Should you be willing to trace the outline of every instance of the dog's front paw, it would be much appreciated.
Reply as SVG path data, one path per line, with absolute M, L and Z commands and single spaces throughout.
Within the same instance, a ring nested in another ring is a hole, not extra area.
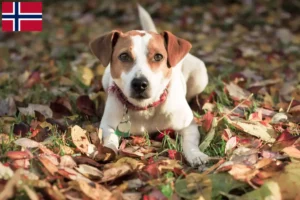
M 110 149 L 116 154 L 118 153 L 119 141 L 119 140 L 118 136 L 114 134 L 111 134 L 103 138 L 103 146 L 108 148 Z
M 189 162 L 192 167 L 200 166 L 203 165 L 209 161 L 209 156 L 199 151 L 200 152 L 195 152 L 191 155 L 187 155 L 186 158 L 188 162 Z

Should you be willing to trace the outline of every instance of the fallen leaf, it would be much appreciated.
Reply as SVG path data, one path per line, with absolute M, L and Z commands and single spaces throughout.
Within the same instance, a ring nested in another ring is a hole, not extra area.
M 32 158 L 32 155 L 27 151 L 10 151 L 6 153 L 6 156 L 9 158 L 13 160 L 24 159 L 28 159 Z
M 75 168 L 77 165 L 73 158 L 72 157 L 68 155 L 65 155 L 61 157 L 60 160 L 59 166 L 62 167 Z
M 191 173 L 187 175 L 185 179 L 177 179 L 175 183 L 175 190 L 178 195 L 183 198 L 190 199 L 195 199 L 202 200 L 211 199 L 212 193 L 212 184 L 211 179 L 207 176 L 197 173 Z
M 250 96 L 250 92 L 249 92 L 245 90 L 244 90 L 237 85 L 232 82 L 228 83 L 230 84 L 225 84 L 225 86 L 228 91 L 230 96 L 235 100 L 242 100 L 246 99 Z
M 232 175 L 235 179 L 240 181 L 249 182 L 259 171 L 248 166 L 241 164 L 234 164 L 231 169 L 228 173 Z
M 245 183 L 234 179 L 233 177 L 226 173 L 214 173 L 216 174 L 212 174 L 208 175 L 212 182 L 212 198 L 220 196 L 220 192 L 229 193 L 231 190 L 244 187 L 246 185 Z
M 260 200 L 272 199 L 276 200 L 283 199 L 280 190 L 278 183 L 277 183 L 273 181 L 268 181 L 261 187 L 251 192 L 249 192 L 239 197 L 239 199 L 244 200 L 249 200 L 251 199 Z
M 89 116 L 95 116 L 96 114 L 96 108 L 94 102 L 90 100 L 89 96 L 85 95 L 84 95 L 77 97 L 76 103 L 78 110 L 84 114 L 88 115 Z
M 299 192 L 300 184 L 300 163 L 294 162 L 296 163 L 291 163 L 286 166 L 285 167 L 283 171 L 270 179 L 270 181 L 272 181 L 278 184 L 280 189 L 281 194 L 284 200 L 285 199 L 294 199 L 299 196 L 300 190 Z
M 274 129 L 270 126 L 267 126 L 267 127 L 263 125 L 258 122 L 242 121 L 233 121 L 228 118 L 227 117 L 227 121 L 232 125 L 238 129 L 249 134 L 257 137 L 260 138 L 265 141 L 271 143 L 275 142 L 275 137 L 276 137 Z
M 262 111 L 260 110 L 256 112 L 250 114 L 249 119 L 251 121 L 262 121 Z
M 103 176 L 100 182 L 102 183 L 105 182 L 111 181 L 116 179 L 125 175 L 131 174 L 133 171 L 132 167 L 128 164 L 124 164 L 124 165 L 111 168 L 107 169 L 103 171 Z
M 226 143 L 225 150 L 225 154 L 229 153 L 227 152 L 229 151 L 236 147 L 237 145 L 237 137 L 235 136 L 233 137 L 231 137 Z
M 40 144 L 37 142 L 33 140 L 26 138 L 20 138 L 14 141 L 15 144 L 23 147 L 24 148 L 35 148 L 39 147 Z
M 95 200 L 110 200 L 111 198 L 112 193 L 107 189 L 103 186 L 97 183 L 93 182 L 89 182 L 89 183 L 85 181 L 77 181 L 80 189 L 88 198 Z
M 82 129 L 82 128 L 77 125 L 76 125 L 71 128 L 71 132 L 72 140 L 75 146 L 83 153 L 88 153 L 88 148 L 89 144 L 90 144 L 86 135 L 86 131 Z
M 282 152 L 286 153 L 287 155 L 291 157 L 300 159 L 300 150 L 298 149 L 294 146 L 288 146 L 290 147 L 286 147 L 282 149 Z
M 30 88 L 34 85 L 40 82 L 41 80 L 40 72 L 36 71 L 35 71 L 31 73 L 27 80 L 23 85 L 25 88 Z
M 300 114 L 300 105 L 299 105 L 292 107 L 289 111 L 289 113 L 294 114 Z
M 53 114 L 53 113 L 49 106 L 48 105 L 34 104 L 29 104 L 28 107 L 24 108 L 26 107 L 18 107 L 19 112 L 26 116 L 28 115 L 33 116 L 35 116 L 35 112 L 33 111 L 37 111 L 44 115 L 47 118 L 52 118 Z
M 79 166 L 75 168 L 76 170 L 88 178 L 93 179 L 91 180 L 99 179 L 103 177 L 103 173 L 101 171 L 94 167 L 84 164 L 80 164 Z
M 103 166 L 91 158 L 82 156 L 76 156 L 73 158 L 75 162 L 79 165 L 80 164 L 87 164 L 95 167 L 99 167 Z
M 92 70 L 90 68 L 86 67 L 80 67 L 82 66 L 78 67 L 76 71 L 77 71 L 76 74 L 77 77 L 80 81 L 81 82 L 85 85 L 88 86 L 90 86 L 91 83 L 93 78 L 94 78 L 94 74 Z
M 39 161 L 42 163 L 45 168 L 49 171 L 51 175 L 53 175 L 58 171 L 58 167 L 50 160 L 44 155 L 43 154 L 39 156 L 38 157 Z
M 28 133 L 30 129 L 30 126 L 27 124 L 23 122 L 18 123 L 20 124 L 14 124 L 13 128 L 13 132 L 15 135 L 19 135 L 23 137 L 27 136 Z
M 200 144 L 199 149 L 203 152 L 210 144 L 213 139 L 214 139 L 216 126 L 217 126 L 218 122 L 216 118 L 211 119 L 213 120 L 212 122 L 212 126 L 208 133 L 207 134 L 203 142 Z
M 202 127 L 205 132 L 207 132 L 211 129 L 214 117 L 213 113 L 209 112 L 208 112 L 203 116 L 202 121 Z

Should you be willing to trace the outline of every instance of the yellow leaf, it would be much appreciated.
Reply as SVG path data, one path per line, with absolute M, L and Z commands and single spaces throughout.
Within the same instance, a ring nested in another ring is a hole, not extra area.
M 77 75 L 77 77 L 80 81 L 81 82 L 85 85 L 88 86 L 90 86 L 92 81 L 94 77 L 94 73 L 93 72 L 90 68 L 86 67 L 79 67 L 77 70 L 76 77 Z

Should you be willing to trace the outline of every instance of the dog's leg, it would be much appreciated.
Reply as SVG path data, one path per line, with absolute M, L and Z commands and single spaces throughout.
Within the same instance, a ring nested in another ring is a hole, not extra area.
M 121 103 L 117 100 L 115 96 L 109 95 L 108 96 L 104 112 L 100 125 L 100 129 L 102 129 L 103 145 L 111 149 L 117 154 L 118 149 L 119 145 L 119 137 L 115 134 L 115 130 L 118 125 L 122 119 L 123 113 L 123 107 Z
M 182 140 L 183 152 L 188 162 L 193 166 L 198 166 L 203 164 L 207 162 L 209 158 L 209 156 L 208 156 L 199 150 L 199 146 L 200 134 L 196 123 L 193 121 L 189 126 L 180 131 L 181 135 L 183 136 Z

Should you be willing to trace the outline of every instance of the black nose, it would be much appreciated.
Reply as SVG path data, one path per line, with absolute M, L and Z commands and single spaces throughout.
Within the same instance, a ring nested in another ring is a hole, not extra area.
M 137 93 L 143 93 L 148 87 L 149 82 L 148 81 L 145 77 L 142 77 L 138 78 L 134 78 L 131 83 L 132 89 Z

